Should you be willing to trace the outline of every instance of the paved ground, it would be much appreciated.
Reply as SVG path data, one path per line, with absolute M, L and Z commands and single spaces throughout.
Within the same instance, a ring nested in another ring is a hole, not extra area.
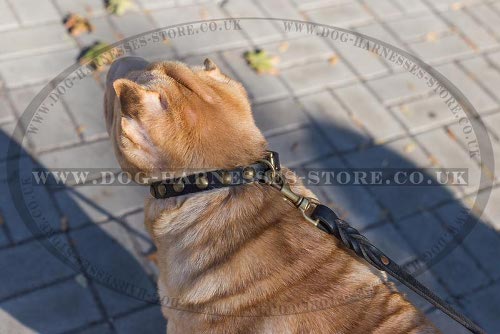
M 8 194 L 5 161 L 13 158 L 6 153 L 7 142 L 16 122 L 31 100 L 49 80 L 74 62 L 80 50 L 98 40 L 110 43 L 153 28 L 189 21 L 230 16 L 269 17 L 304 19 L 351 29 L 380 39 L 417 55 L 440 71 L 468 97 L 486 123 L 495 153 L 500 152 L 500 30 L 500 1 L 412 0 L 296 0 L 199 2 L 191 0 L 136 0 L 136 8 L 122 17 L 106 16 L 101 0 L 0 0 L 0 207 L 0 333 L 113 333 L 162 332 L 164 324 L 158 308 L 119 294 L 92 281 L 72 270 L 47 251 L 25 227 Z M 420 80 L 388 61 L 358 48 L 293 32 L 285 33 L 281 22 L 262 21 L 245 24 L 245 30 L 173 40 L 134 52 L 150 59 L 179 59 L 198 64 L 207 54 L 224 70 L 245 84 L 254 103 L 256 122 L 289 167 L 469 167 L 470 187 L 315 187 L 316 192 L 401 263 L 410 263 L 420 255 L 430 251 L 462 209 L 469 207 L 476 194 L 479 166 L 477 159 L 469 158 L 464 130 L 439 98 Z M 38 190 L 43 211 L 58 235 L 69 243 L 74 251 L 121 277 L 132 277 L 143 286 L 154 290 L 155 270 L 148 256 L 152 246 L 142 226 L 142 197 L 147 190 L 140 187 L 105 187 L 77 186 L 55 191 Z M 500 189 L 493 187 L 489 204 L 479 223 L 460 246 L 419 278 L 454 305 L 492 333 L 500 333 L 500 235 Z M 28 150 L 45 168 L 66 167 L 116 167 L 106 135 L 101 114 L 103 74 L 78 82 L 49 113 Z M 250 71 L 241 54 L 258 46 L 281 58 L 278 76 L 260 76 Z M 71 38 L 60 23 L 69 11 L 88 15 L 95 26 L 94 34 Z M 416 297 L 410 296 L 446 333 L 467 333 L 437 311 Z M 484 196 L 491 188 L 485 187 L 478 196 Z

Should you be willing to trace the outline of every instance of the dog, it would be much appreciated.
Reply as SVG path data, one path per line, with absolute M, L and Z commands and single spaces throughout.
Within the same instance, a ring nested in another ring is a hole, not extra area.
M 165 199 L 145 198 L 145 224 L 158 250 L 157 254 L 159 271 L 158 292 L 163 299 L 177 302 L 162 306 L 162 311 L 167 320 L 167 333 L 391 333 L 440 333 L 437 329 L 382 275 L 329 235 L 307 223 L 301 212 L 285 201 L 280 193 L 268 185 L 253 183 Z M 214 62 L 209 59 L 199 66 L 190 67 L 180 62 L 148 62 L 138 57 L 126 57 L 113 62 L 107 77 L 105 99 L 105 113 L 106 125 L 120 166 L 146 183 L 159 171 L 178 177 L 183 172 L 234 168 L 252 164 L 266 155 L 267 142 L 254 122 L 247 93 L 241 83 L 223 74 Z M 304 196 L 315 197 L 312 193 L 291 175 L 292 191 Z

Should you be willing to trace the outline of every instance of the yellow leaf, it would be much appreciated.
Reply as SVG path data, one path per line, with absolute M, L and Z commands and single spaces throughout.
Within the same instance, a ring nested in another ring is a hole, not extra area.
M 328 58 L 328 60 L 329 64 L 332 65 L 336 65 L 338 63 L 339 59 L 340 58 L 336 55 L 334 55 Z
M 438 34 L 435 32 L 431 32 L 427 33 L 425 39 L 427 40 L 425 41 L 432 42 L 436 42 L 438 39 Z
M 404 149 L 405 153 L 409 153 L 413 152 L 416 148 L 416 147 L 415 143 L 407 143 L 409 144 L 405 145 Z

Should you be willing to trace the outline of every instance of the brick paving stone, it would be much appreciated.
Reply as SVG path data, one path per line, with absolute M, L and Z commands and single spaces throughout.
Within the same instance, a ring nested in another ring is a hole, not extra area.
M 468 334 L 471 332 L 442 312 L 436 309 L 433 310 L 433 311 L 427 314 L 428 319 L 434 324 L 438 327 L 438 329 L 442 331 L 442 333 L 464 334 Z
M 11 59 L 0 62 L 0 74 L 8 88 L 13 88 L 31 84 L 36 84 L 53 78 L 60 73 L 66 68 L 74 64 L 76 60 L 78 53 L 77 49 L 73 49 L 52 53 L 46 53 L 38 55 L 26 57 Z
M 447 32 L 450 30 L 444 21 L 434 14 L 430 13 L 426 13 L 422 15 L 414 17 L 406 17 L 393 21 L 388 22 L 387 25 L 402 39 L 407 41 L 425 37 L 428 33 L 439 34 Z
M 141 6 L 147 10 L 172 7 L 175 5 L 175 0 L 137 0 L 137 1 Z
M 293 99 L 290 98 L 261 104 L 253 106 L 253 114 L 256 124 L 265 135 L 271 135 L 278 132 L 283 132 L 288 129 L 293 129 L 305 124 L 309 124 L 309 120 L 298 104 Z
M 460 30 L 469 40 L 472 45 L 479 50 L 490 48 L 499 44 L 488 32 L 482 25 L 482 23 L 478 23 L 469 15 L 462 10 L 459 11 L 448 11 L 443 13 L 443 17 L 450 21 L 455 28 Z
M 491 53 L 488 53 L 486 57 L 491 61 L 496 68 L 498 70 L 500 67 L 500 52 L 495 52 Z
M 100 319 L 101 317 L 89 289 L 83 287 L 74 281 L 68 281 L 39 290 L 30 293 L 7 301 L 0 304 L 0 329 L 3 333 L 58 333 L 81 327 L 86 324 Z
M 301 20 L 305 19 L 301 14 L 290 1 L 286 0 L 276 0 L 274 1 L 268 1 L 256 2 L 257 5 L 261 7 L 266 14 L 270 17 L 276 17 L 292 19 Z
M 116 319 L 115 325 L 117 333 L 122 334 L 133 334 L 141 332 L 150 333 L 162 333 L 166 331 L 167 321 L 163 317 L 161 313 L 160 307 L 154 306 L 134 313 L 122 318 Z
M 180 36 L 175 27 L 174 30 L 175 38 L 170 38 L 173 46 L 178 52 L 181 57 L 195 53 L 201 53 L 208 52 L 217 49 L 242 46 L 248 43 L 243 38 L 241 31 L 232 29 L 227 31 L 223 28 L 224 24 L 222 21 L 218 21 L 219 27 L 224 29 L 211 32 L 201 32 L 199 25 L 194 28 L 195 33 L 191 35 Z M 165 27 L 177 24 L 199 20 L 216 19 L 226 17 L 219 7 L 214 3 L 182 7 L 163 10 L 159 10 L 151 12 L 153 18 L 159 27 Z M 241 20 L 243 29 L 245 23 Z
M 81 133 L 86 140 L 98 137 L 107 137 L 107 131 L 103 115 L 104 95 L 104 91 L 94 79 L 93 77 L 87 77 L 82 80 L 74 81 L 74 85 L 62 98 L 66 103 L 70 112 L 76 121 L 76 132 Z M 81 93 L 85 91 L 85 95 Z
M 14 1 L 11 1 L 11 4 L 22 23 L 26 25 L 30 25 L 53 21 L 57 21 L 61 20 L 61 18 L 53 4 L 50 0 L 18 0 Z
M 292 0 L 300 10 L 305 10 L 319 8 L 323 7 L 339 5 L 340 4 L 344 4 L 350 2 L 347 0 Z
M 479 0 L 465 0 L 458 3 L 454 0 L 436 0 L 428 3 L 430 4 L 430 5 L 439 11 L 458 10 L 456 9 L 462 7 L 466 6 L 469 6 L 479 2 Z
M 380 18 L 386 19 L 390 19 L 392 17 L 397 16 L 401 14 L 401 12 L 398 7 L 389 0 L 366 0 L 362 3 L 368 7 Z
M 255 43 L 259 43 L 272 40 L 276 40 L 281 38 L 281 33 L 270 20 L 242 20 L 241 24 L 244 33 L 248 35 L 251 40 Z M 261 17 L 265 14 L 251 1 L 229 1 L 223 6 L 224 10 L 228 12 L 231 17 Z
M 388 44 L 397 47 L 401 49 L 407 49 L 390 31 L 388 31 L 386 27 L 379 23 L 375 22 L 355 27 L 353 30 L 362 34 L 375 38 Z
M 46 234 L 41 229 L 47 224 L 55 231 L 59 231 L 61 227 L 59 215 L 53 203 L 44 187 L 35 185 L 24 188 L 23 194 L 30 193 L 29 198 L 26 194 L 26 199 L 30 199 L 29 203 L 33 203 L 33 208 L 28 213 L 33 219 L 27 222 L 19 215 L 18 210 L 9 196 L 3 196 L 0 200 L 0 210 L 5 218 L 5 223 L 9 229 L 12 237 L 16 242 L 32 238 L 35 236 L 43 236 Z M 0 183 L 0 193 L 5 194 L 10 194 L 8 187 L 8 181 L 2 180 Z M 38 210 L 42 211 L 42 216 L 37 215 Z M 18 179 L 14 179 L 14 182 L 22 182 Z M 27 166 L 26 162 L 24 168 L 32 168 Z M 26 201 L 24 205 L 29 204 Z M 21 175 L 27 175 L 23 173 Z M 23 203 L 19 203 L 21 206 Z M 30 228 L 28 228 L 28 222 Z M 29 166 L 34 166 L 30 164 Z
M 80 141 L 75 126 L 62 103 L 60 101 L 51 106 L 52 102 L 44 103 L 48 107 L 48 112 L 37 112 L 35 118 L 21 118 L 24 127 L 34 128 L 38 129 L 36 133 L 28 132 L 26 136 L 33 144 L 34 148 L 39 151 L 58 147 L 62 145 L 76 143 Z M 10 94 L 18 114 L 22 116 L 25 110 L 31 102 L 32 97 L 36 96 L 43 88 L 39 86 L 31 86 L 14 90 L 11 90 Z M 58 128 L 58 132 L 53 130 Z
M 0 278 L 1 285 L 0 288 L 0 301 L 17 295 L 23 292 L 32 290 L 61 279 L 68 278 L 74 275 L 74 271 L 46 249 L 37 240 L 27 243 L 6 249 L 0 250 L 0 258 L 2 265 L 2 274 Z
M 90 34 L 83 34 L 75 38 L 80 42 L 80 44 L 86 47 L 91 45 L 97 41 L 103 42 L 111 44 L 119 40 L 121 36 L 118 35 L 111 25 L 107 16 L 99 16 L 101 17 L 92 18 L 91 22 L 94 27 L 94 31 Z
M 500 35 L 497 28 L 500 24 L 500 15 L 491 8 L 489 4 L 485 3 L 483 4 L 479 4 L 475 6 L 471 6 L 467 8 L 468 12 L 485 26 L 489 28 L 489 32 L 493 34 L 498 38 Z
M 0 224 L 0 248 L 6 246 L 11 243 L 10 242 L 7 236 L 7 232 L 6 228 L 1 226 L 4 224 Z M 4 218 L 2 213 L 0 210 L 0 218 L 1 216 L 3 220 Z
M 484 123 L 491 133 L 493 133 L 496 138 L 500 140 L 500 113 L 494 113 L 496 114 L 488 115 L 482 118 Z
M 299 164 L 302 164 L 330 153 L 332 150 L 313 126 L 292 131 L 286 134 L 273 136 L 268 139 L 270 149 L 280 153 L 280 161 L 285 165 L 292 167 Z
M 383 101 L 384 103 L 389 104 L 395 103 L 406 98 L 418 96 L 424 94 L 430 90 L 424 80 L 419 79 L 411 74 L 406 72 L 404 72 L 377 79 L 367 81 L 367 83 Z
M 439 262 L 432 266 L 432 270 L 444 283 L 450 290 L 453 295 L 459 295 L 475 289 L 486 284 L 489 280 L 485 274 L 480 270 L 476 264 L 464 250 L 460 245 L 444 257 Z
M 468 180 L 468 185 L 458 185 L 447 187 L 447 189 L 457 193 L 461 190 L 470 193 L 478 190 L 480 175 L 480 170 L 477 164 L 462 147 L 448 136 L 445 131 L 441 129 L 437 129 L 429 132 L 418 135 L 415 139 L 419 142 L 427 149 L 439 167 L 446 168 L 467 168 Z
M 364 49 L 358 48 L 346 43 L 336 43 L 336 47 L 339 53 L 342 60 L 346 60 L 354 69 L 360 77 L 364 79 L 368 79 L 375 76 L 381 75 L 388 72 L 388 67 L 384 65 L 384 61 L 381 57 L 374 53 L 368 51 Z
M 464 293 L 487 282 L 488 278 L 479 269 L 473 259 L 463 250 L 462 246 L 458 246 L 430 268 L 433 273 L 442 280 L 451 291 L 455 295 Z M 441 255 L 444 247 L 451 241 L 450 236 L 437 220 L 428 214 L 424 214 L 417 216 L 398 222 L 401 231 L 418 251 L 422 260 L 428 259 L 432 260 Z
M 306 65 L 298 66 L 288 69 L 282 71 L 282 75 L 293 91 L 297 94 L 302 94 L 316 90 L 322 87 L 338 85 L 354 81 L 355 77 L 344 62 L 340 59 L 336 64 L 331 64 L 327 61 L 310 63 Z
M 139 12 L 128 12 L 121 16 L 111 16 L 110 19 L 124 37 L 128 37 L 132 36 L 152 30 L 154 26 L 150 19 L 144 14 Z
M 17 27 L 18 23 L 11 9 L 6 0 L 0 0 L 0 31 L 3 30 L 12 29 Z
M 394 170 L 386 170 L 383 176 L 383 180 L 388 179 L 393 181 L 395 170 L 401 168 L 415 168 L 428 167 L 430 163 L 424 152 L 420 149 L 414 141 L 408 138 L 404 138 L 389 143 L 383 146 L 377 146 L 345 155 L 345 157 L 352 168 L 383 168 L 393 168 Z M 369 186 L 374 195 L 386 210 L 386 214 L 391 215 L 393 219 L 397 220 L 405 216 L 432 206 L 446 199 L 451 198 L 451 194 L 444 188 L 440 186 L 425 186 L 397 185 L 392 184 L 390 185 L 373 185 Z
M 105 9 L 104 4 L 101 0 L 74 0 L 70 1 L 64 0 L 54 0 L 55 4 L 59 9 L 63 15 L 67 15 L 69 13 L 75 13 L 81 15 L 90 16 L 101 15 L 105 13 Z
M 464 307 L 483 328 L 488 333 L 496 333 L 500 332 L 500 324 L 498 321 L 498 311 L 500 308 L 500 283 L 496 282 L 495 284 L 472 294 L 460 301 L 464 304 Z
M 364 187 L 353 185 L 345 185 L 339 186 L 326 184 L 326 179 L 321 185 L 314 185 L 304 184 L 322 198 L 325 203 L 333 208 L 339 216 L 348 221 L 354 227 L 360 230 L 364 230 L 374 223 L 379 222 L 383 218 L 382 211 L 380 207 Z M 333 157 L 325 160 L 305 165 L 307 170 L 315 170 L 328 172 L 331 169 L 336 169 L 343 170 L 348 168 L 346 166 L 339 157 Z
M 99 324 L 101 325 L 96 325 L 85 329 L 81 331 L 78 331 L 78 334 L 110 334 L 114 333 L 108 324 Z
M 156 40 L 152 38 L 152 34 L 147 34 L 144 36 L 146 39 L 146 45 L 139 48 L 133 50 L 132 54 L 136 56 L 142 57 L 149 61 L 157 61 L 176 60 L 173 49 L 171 41 Z M 143 33 L 143 30 L 138 31 Z
M 475 51 L 457 34 L 453 34 L 442 37 L 436 41 L 432 39 L 420 42 L 411 43 L 410 48 L 415 51 L 413 52 L 424 61 L 430 63 L 448 60 L 458 57 L 470 54 Z
M 404 264 L 414 259 L 416 255 L 414 251 L 411 249 L 406 240 L 403 239 L 398 231 L 390 224 L 384 224 L 384 225 L 374 228 L 368 230 L 363 233 L 368 239 L 388 256 L 399 264 Z
M 114 279 L 129 283 L 135 288 L 134 293 L 131 289 L 126 291 L 120 290 L 116 291 L 105 285 L 97 281 L 96 288 L 108 314 L 112 317 L 147 304 L 139 299 L 131 297 L 134 296 L 140 298 L 138 293 L 139 289 L 144 289 L 150 294 L 154 293 L 156 289 L 154 285 L 143 268 L 143 258 L 137 251 L 134 244 L 125 227 L 118 223 L 112 222 L 98 226 L 93 226 L 79 230 L 70 233 L 70 237 L 74 244 L 80 256 L 90 262 L 92 266 L 101 270 L 112 276 L 114 281 Z M 117 284 L 111 286 L 119 289 L 121 285 Z M 131 296 L 125 293 L 130 291 Z M 94 280 L 93 276 L 89 277 Z
M 479 147 L 476 134 L 469 135 L 464 133 L 464 127 L 458 124 L 459 123 L 455 123 L 447 127 L 447 131 L 451 132 L 451 133 L 458 142 L 469 151 L 475 151 Z M 486 166 L 483 166 L 484 173 L 488 176 L 489 181 L 493 175 L 498 182 L 500 174 L 500 164 L 494 162 L 494 170 L 489 171 Z M 492 146 L 493 157 L 495 158 L 499 156 L 500 152 L 500 144 L 499 139 L 492 136 L 490 131 L 490 142 Z M 473 159 L 479 163 L 484 163 L 485 158 L 484 153 L 480 152 L 482 155 L 474 155 Z M 485 117 L 483 120 L 486 125 L 494 125 L 489 122 L 493 117 Z
M 500 72 L 495 66 L 488 63 L 485 59 L 481 57 L 482 58 L 473 58 L 460 62 L 465 69 L 475 81 L 483 85 L 491 94 L 495 95 L 495 87 L 500 87 Z
M 316 61 L 325 60 L 334 54 L 331 48 L 320 38 L 312 36 L 307 36 L 288 40 L 281 42 L 272 43 L 263 45 L 263 48 L 270 54 L 279 57 L 279 62 L 276 66 L 280 69 L 292 67 L 302 64 Z
M 67 148 L 42 154 L 39 157 L 40 162 L 46 167 L 50 169 L 57 168 L 120 168 L 113 153 L 113 148 L 109 140 L 102 140 L 100 141 L 74 147 Z M 80 157 L 85 157 L 85 159 L 80 159 Z
M 403 129 L 399 123 L 387 111 L 366 87 L 359 83 L 354 85 L 334 90 L 336 95 L 353 114 L 357 121 L 364 125 L 367 131 L 377 142 L 398 135 L 403 134 Z M 378 126 L 373 126 L 373 124 L 378 124 Z
M 491 192 L 490 196 L 483 214 L 481 217 L 481 219 L 488 221 L 499 234 L 500 232 L 500 206 L 496 203 L 499 203 L 500 199 L 500 188 L 494 188 Z M 481 196 L 485 196 L 487 195 L 483 192 L 478 195 Z
M 70 226 L 75 227 L 94 222 L 101 222 L 107 219 L 120 216 L 143 206 L 145 196 L 149 191 L 148 187 L 133 184 L 128 186 L 124 185 L 119 186 L 93 185 L 85 185 L 63 190 L 56 193 L 55 197 L 64 215 L 68 218 Z
M 500 238 L 494 229 L 483 221 L 479 220 L 465 238 L 463 244 L 471 252 L 474 257 L 481 265 L 484 270 L 494 279 L 500 278 L 500 267 L 493 264 L 498 260 L 498 254 L 500 254 Z M 460 213 L 464 208 L 460 205 L 456 203 L 452 203 L 440 208 L 436 212 L 444 223 L 453 227 L 457 225 L 456 219 L 460 217 Z
M 145 212 L 141 211 L 127 216 L 125 219 L 125 223 L 127 224 L 127 231 L 131 238 L 134 242 L 139 252 L 143 255 L 147 254 L 153 249 L 154 245 L 149 234 L 146 229 L 144 219 L 144 213 Z
M 369 141 L 367 134 L 355 124 L 350 116 L 347 112 L 333 97 L 329 92 L 322 92 L 316 94 L 310 95 L 300 98 L 300 102 L 312 117 L 315 123 L 322 131 L 334 147 L 341 151 L 353 149 Z
M 449 123 L 453 121 L 453 117 L 452 113 L 449 109 L 444 100 L 438 96 L 434 95 L 433 96 L 405 103 L 391 108 L 396 117 L 402 121 L 412 134 L 413 133 L 418 132 L 433 128 L 437 126 Z
M 347 2 L 347 3 L 325 8 L 316 9 L 307 11 L 306 14 L 311 21 L 344 28 L 353 26 L 374 20 L 370 14 L 362 5 L 357 2 Z
M 258 74 L 250 68 L 243 57 L 244 52 L 252 49 L 237 49 L 235 50 L 223 52 L 223 57 L 237 76 L 237 80 L 243 80 L 244 86 L 248 92 L 251 99 L 255 102 L 260 102 L 267 101 L 288 95 L 286 88 L 281 82 L 277 76 L 265 75 L 260 75 Z
M 411 244 L 416 251 L 416 255 L 420 260 L 424 260 L 428 257 L 437 255 L 432 251 L 442 245 L 439 242 L 441 238 L 445 238 L 447 232 L 439 220 L 429 212 L 423 212 L 395 222 L 399 230 Z M 452 216 L 449 219 L 456 217 Z
M 467 97 L 474 107 L 479 113 L 489 111 L 498 107 L 498 103 L 491 98 L 476 82 L 455 64 L 448 64 L 439 66 L 434 68 L 444 76 L 454 85 Z M 494 74 L 491 74 L 487 76 L 491 79 Z
M 66 49 L 75 47 L 75 42 L 68 35 L 62 24 L 58 22 L 40 26 L 31 26 L 25 28 L 0 32 L 0 43 L 2 46 L 2 51 L 0 54 L 0 59 L 14 58 L 25 55 L 36 54 L 53 51 Z
M 431 9 L 425 4 L 423 0 L 415 0 L 411 1 L 401 0 L 393 0 L 393 4 L 394 2 L 400 9 L 406 13 L 414 13 L 427 12 Z
M 6 94 L 0 91 L 0 124 L 2 124 L 10 122 L 14 120 L 14 113 L 7 98 Z

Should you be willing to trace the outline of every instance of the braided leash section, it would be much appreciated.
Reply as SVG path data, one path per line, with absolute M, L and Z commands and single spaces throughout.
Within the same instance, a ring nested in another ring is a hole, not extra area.
M 484 330 L 463 315 L 458 312 L 418 281 L 410 274 L 390 259 L 380 250 L 370 243 L 368 239 L 359 233 L 359 231 L 351 226 L 346 222 L 339 218 L 335 212 L 326 206 L 319 204 L 314 209 L 311 214 L 311 218 L 318 221 L 317 227 L 326 232 L 333 235 L 341 241 L 345 247 L 349 248 L 372 265 L 379 270 L 384 271 L 415 292 L 424 298 L 433 305 L 475 334 L 485 334 Z

